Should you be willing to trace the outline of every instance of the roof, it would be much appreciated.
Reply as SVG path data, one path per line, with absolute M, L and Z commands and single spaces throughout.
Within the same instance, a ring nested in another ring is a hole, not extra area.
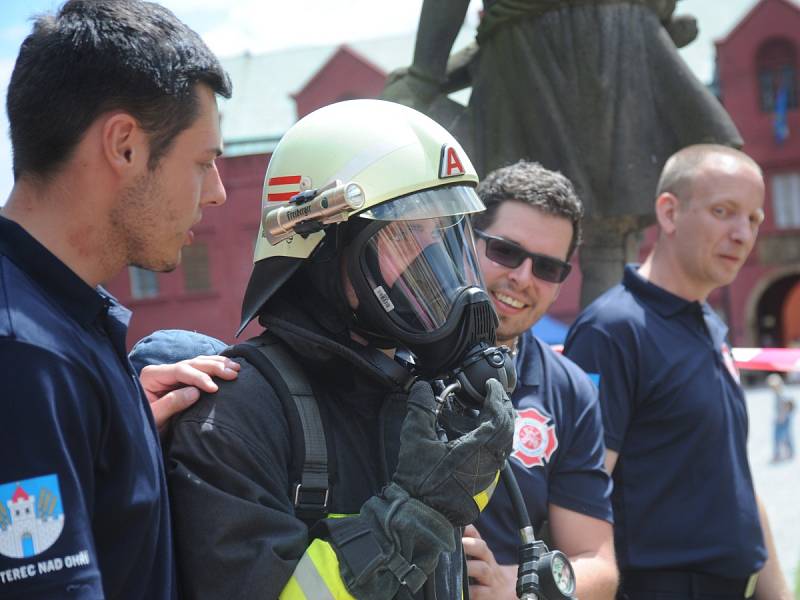
M 222 131 L 226 146 L 226 155 L 240 155 L 271 151 L 285 131 L 296 121 L 295 103 L 291 95 L 300 91 L 337 51 L 340 45 L 295 48 L 257 55 L 247 54 L 221 60 L 233 83 L 233 95 L 231 99 L 220 101 L 220 111 L 222 115 Z M 409 63 L 413 52 L 413 34 L 405 36 L 349 43 L 349 47 L 386 72 Z
M 754 3 L 750 9 L 734 26 L 726 35 L 714 41 L 717 47 L 725 45 L 742 30 L 743 30 L 754 17 L 770 0 L 760 0 Z M 776 0 L 776 2 L 796 11 L 800 13 L 800 7 L 797 3 L 797 0 Z
M 221 99 L 219 104 L 226 157 L 271 152 L 283 134 L 296 120 L 296 107 L 292 95 L 300 91 L 326 64 L 343 44 L 294 48 L 256 55 L 248 53 L 220 60 L 234 83 L 232 99 Z M 409 65 L 412 60 L 415 34 L 359 41 L 347 42 L 347 47 L 387 73 L 397 68 Z M 474 32 L 464 28 L 453 46 L 456 50 L 467 44 L 474 36 Z
M 17 485 L 14 493 L 11 498 L 11 502 L 15 503 L 21 500 L 25 500 L 25 501 L 29 500 L 29 496 L 20 485 Z

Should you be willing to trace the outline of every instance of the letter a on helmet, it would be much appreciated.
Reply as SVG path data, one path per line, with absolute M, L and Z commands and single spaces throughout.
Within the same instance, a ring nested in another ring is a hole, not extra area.
M 445 144 L 442 147 L 440 162 L 440 178 L 448 178 L 463 175 L 465 174 L 465 170 L 459 157 L 457 149 L 450 145 Z

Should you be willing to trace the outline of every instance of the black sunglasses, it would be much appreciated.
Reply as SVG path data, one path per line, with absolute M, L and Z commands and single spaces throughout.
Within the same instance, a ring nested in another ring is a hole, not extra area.
M 567 262 L 550 256 L 529 252 L 518 245 L 505 239 L 487 234 L 480 230 L 475 229 L 474 234 L 486 242 L 486 257 L 503 266 L 510 268 L 516 268 L 527 258 L 531 258 L 533 274 L 541 280 L 552 283 L 562 283 L 571 271 L 571 265 Z

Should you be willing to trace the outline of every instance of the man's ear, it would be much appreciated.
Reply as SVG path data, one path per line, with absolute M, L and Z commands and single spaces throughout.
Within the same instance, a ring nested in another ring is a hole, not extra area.
M 109 115 L 103 124 L 102 131 L 103 154 L 111 169 L 121 176 L 125 176 L 132 172 L 138 172 L 143 161 L 147 161 L 147 140 L 145 134 L 134 117 L 124 112 L 116 112 Z
M 664 192 L 655 200 L 655 211 L 657 220 L 662 233 L 666 235 L 671 235 L 676 230 L 676 221 L 680 208 L 680 200 L 673 194 L 668 192 Z

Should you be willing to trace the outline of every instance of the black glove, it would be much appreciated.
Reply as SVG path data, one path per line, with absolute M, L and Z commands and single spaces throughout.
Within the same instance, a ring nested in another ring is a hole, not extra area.
M 336 550 L 342 576 L 350 593 L 356 597 L 378 599 L 410 596 L 418 591 L 435 569 L 441 555 L 456 550 L 456 525 L 471 523 L 488 500 L 504 460 L 511 451 L 514 426 L 514 412 L 499 382 L 492 380 L 487 383 L 488 392 L 475 429 L 455 441 L 438 440 L 436 424 L 436 402 L 429 384 L 420 381 L 413 386 L 408 402 L 408 412 L 402 427 L 400 455 L 393 482 L 378 496 L 374 496 L 363 505 L 358 516 L 346 519 L 329 519 L 324 522 L 328 537 Z
M 437 404 L 429 384 L 420 381 L 412 387 L 408 402 L 408 412 L 401 431 L 401 444 L 398 465 L 393 481 L 414 497 L 441 513 L 455 526 L 464 526 L 475 521 L 486 504 L 496 484 L 500 470 L 512 449 L 514 428 L 514 412 L 510 401 L 499 382 L 493 379 L 487 382 L 487 395 L 478 417 L 478 427 L 453 441 L 441 441 L 437 435 L 435 411 Z

